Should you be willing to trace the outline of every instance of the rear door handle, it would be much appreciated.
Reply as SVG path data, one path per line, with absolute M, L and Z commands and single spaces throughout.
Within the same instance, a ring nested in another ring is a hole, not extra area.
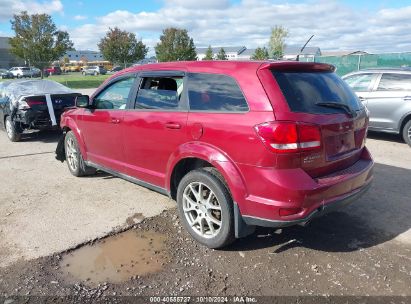
M 165 124 L 165 127 L 169 129 L 181 129 L 181 124 L 173 122 L 169 122 Z
M 411 101 L 411 96 L 405 96 L 403 99 L 406 101 Z
M 111 118 L 111 123 L 115 124 L 119 124 L 120 123 L 120 119 L 115 118 Z

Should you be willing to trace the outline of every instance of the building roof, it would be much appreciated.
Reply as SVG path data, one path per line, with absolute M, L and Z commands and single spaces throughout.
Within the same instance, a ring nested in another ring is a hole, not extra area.
M 212 47 L 212 50 L 214 54 L 219 53 L 222 47 L 226 53 L 235 53 L 239 54 L 243 52 L 247 48 L 244 46 L 227 46 L 229 47 L 222 46 L 218 47 Z M 196 48 L 197 55 L 198 54 L 204 54 L 207 52 L 208 48 L 209 47 L 198 47 L 200 48 Z
M 62 57 L 66 57 L 66 56 L 71 60 L 79 60 L 83 58 L 84 58 L 88 61 L 98 60 L 102 60 L 103 58 L 103 56 L 100 52 L 88 50 L 75 50 L 73 51 L 67 51 L 65 55 Z
M 7 37 L 0 37 L 0 49 L 10 49 L 11 47 L 9 43 L 9 39 L 11 38 Z
M 338 56 L 355 55 L 361 55 L 370 54 L 366 52 L 358 50 L 354 51 L 350 50 L 352 51 L 324 51 L 322 52 L 322 56 Z
M 286 45 L 284 49 L 284 55 L 296 55 L 300 54 L 300 50 L 301 50 L 302 46 Z M 316 55 L 321 54 L 321 51 L 319 47 L 305 47 L 303 51 L 301 53 L 303 55 Z

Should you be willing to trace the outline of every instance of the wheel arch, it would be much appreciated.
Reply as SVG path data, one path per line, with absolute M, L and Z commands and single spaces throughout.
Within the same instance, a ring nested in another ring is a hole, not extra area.
M 247 192 L 245 183 L 238 169 L 233 161 L 226 155 L 215 147 L 207 145 L 203 143 L 187 143 L 180 147 L 178 151 L 172 155 L 167 165 L 166 184 L 166 188 L 169 192 L 171 197 L 175 199 L 176 192 L 179 182 L 185 174 L 194 169 L 205 167 L 214 167 L 221 175 L 223 179 L 222 182 L 225 183 L 232 197 L 234 202 L 239 202 L 245 197 Z
M 87 151 L 83 136 L 81 131 L 78 127 L 76 123 L 73 119 L 69 117 L 65 117 L 64 122 L 64 126 L 62 126 L 63 134 L 64 138 L 67 132 L 72 131 L 76 138 L 79 145 L 79 148 L 81 153 L 84 160 L 87 160 Z
M 411 120 L 411 112 L 410 112 L 406 114 L 401 118 L 399 126 L 399 132 L 402 136 L 403 129 L 406 123 Z

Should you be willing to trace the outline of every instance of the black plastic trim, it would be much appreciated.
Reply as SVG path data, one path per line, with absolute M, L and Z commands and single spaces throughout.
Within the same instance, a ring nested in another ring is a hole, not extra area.
M 94 163 L 89 161 L 85 161 L 86 165 L 108 173 L 112 175 L 126 180 L 135 184 L 139 185 L 167 196 L 170 196 L 170 193 L 165 189 L 158 186 L 154 185 L 151 184 L 138 179 L 130 176 L 105 167 Z

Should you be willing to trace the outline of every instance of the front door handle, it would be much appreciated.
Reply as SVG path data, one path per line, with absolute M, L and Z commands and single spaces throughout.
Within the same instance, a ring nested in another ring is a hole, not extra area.
M 405 96 L 403 99 L 406 101 L 411 101 L 411 96 Z
M 165 124 L 165 127 L 169 129 L 181 129 L 181 124 L 173 122 L 169 122 Z
M 119 124 L 120 123 L 120 119 L 115 118 L 111 118 L 111 123 L 115 124 Z

